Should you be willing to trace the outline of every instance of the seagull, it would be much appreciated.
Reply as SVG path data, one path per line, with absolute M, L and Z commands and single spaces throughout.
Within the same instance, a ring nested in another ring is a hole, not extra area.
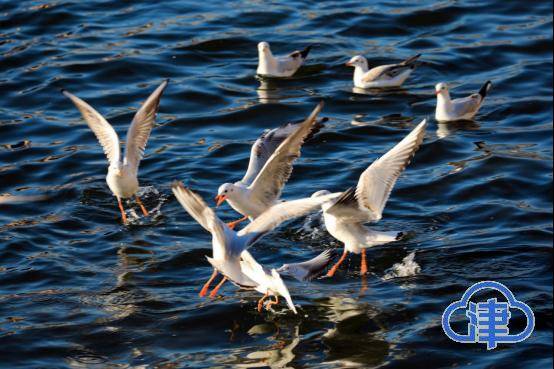
M 134 196 L 144 215 L 148 217 L 148 212 L 139 198 L 136 194 L 139 188 L 137 176 L 140 162 L 143 157 L 146 144 L 154 124 L 161 97 L 168 83 L 167 78 L 147 99 L 136 113 L 128 130 L 124 155 L 122 159 L 119 137 L 113 128 L 103 116 L 83 100 L 65 90 L 61 92 L 72 101 L 81 113 L 84 119 L 99 141 L 108 160 L 109 164 L 106 181 L 111 191 L 117 199 L 124 225 L 127 219 L 121 200 Z
M 290 77 L 296 73 L 306 59 L 312 46 L 311 45 L 300 51 L 296 51 L 284 56 L 274 56 L 271 51 L 269 44 L 266 42 L 260 42 L 258 46 L 259 64 L 258 62 L 257 74 L 261 76 L 270 77 Z
M 221 286 L 228 278 L 239 286 L 254 287 L 261 282 L 253 282 L 249 276 L 242 272 L 240 261 L 242 253 L 267 233 L 271 231 L 285 221 L 294 218 L 302 216 L 319 208 L 324 202 L 338 195 L 333 194 L 316 198 L 306 198 L 279 203 L 272 206 L 241 230 L 237 232 L 231 229 L 220 220 L 212 209 L 208 207 L 200 196 L 184 186 L 181 182 L 175 181 L 172 186 L 172 191 L 182 206 L 201 226 L 212 234 L 212 241 L 213 257 L 207 259 L 214 268 L 212 275 L 200 291 L 199 296 L 205 296 L 210 285 L 219 272 L 223 275 L 223 280 L 210 292 L 210 297 L 214 297 Z
M 255 282 L 254 289 L 264 295 L 258 302 L 258 312 L 261 312 L 264 300 L 270 296 L 274 296 L 275 300 L 267 302 L 266 310 L 270 310 L 271 306 L 279 303 L 279 296 L 283 296 L 290 310 L 297 314 L 297 312 L 287 287 L 281 277 L 280 272 L 291 276 L 300 281 L 306 281 L 310 280 L 324 269 L 330 263 L 332 252 L 329 248 L 314 258 L 300 263 L 284 264 L 278 269 L 269 269 L 259 264 L 248 251 L 242 251 L 240 265 L 242 272 L 251 280 Z
M 403 236 L 403 232 L 380 232 L 371 230 L 363 224 L 369 222 L 376 222 L 381 219 L 383 210 L 397 179 L 409 163 L 422 142 L 424 137 L 427 121 L 423 120 L 414 130 L 388 152 L 370 165 L 361 175 L 356 188 L 352 187 L 342 193 L 339 197 L 335 197 L 323 203 L 322 207 L 325 226 L 329 233 L 338 240 L 344 243 L 344 251 L 338 262 L 328 271 L 327 276 L 332 277 L 346 257 L 348 253 L 362 254 L 361 269 L 361 276 L 367 272 L 365 249 L 398 240 Z M 330 195 L 329 191 L 324 190 L 313 193 L 312 198 Z
M 352 57 L 346 64 L 346 66 L 355 67 L 353 78 L 355 87 L 362 88 L 374 88 L 397 87 L 402 85 L 416 67 L 416 61 L 422 54 L 417 54 L 400 63 L 378 66 L 368 70 L 368 63 L 366 58 L 360 55 Z
M 298 123 L 290 123 L 263 133 L 256 141 L 252 147 L 247 172 L 240 181 L 233 183 L 225 183 L 218 188 L 218 193 L 215 199 L 217 208 L 226 200 L 232 208 L 244 216 L 244 217 L 228 224 L 232 229 L 239 223 L 248 219 L 254 219 L 275 204 L 279 203 L 282 190 L 292 172 L 292 166 L 295 160 L 299 157 L 302 144 L 321 129 L 323 120 L 317 121 L 316 119 L 323 106 L 321 101 L 305 121 Z
M 445 83 L 438 83 L 435 87 L 435 93 L 437 96 L 437 102 L 435 115 L 435 119 L 440 122 L 444 122 L 462 120 L 472 120 L 479 110 L 486 96 L 492 85 L 492 81 L 487 81 L 481 88 L 478 93 L 474 93 L 467 97 L 451 100 L 447 84 Z

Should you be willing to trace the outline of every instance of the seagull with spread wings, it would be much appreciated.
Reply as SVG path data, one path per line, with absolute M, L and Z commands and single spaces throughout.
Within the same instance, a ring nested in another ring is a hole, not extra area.
M 354 72 L 353 79 L 355 87 L 364 89 L 367 88 L 375 88 L 400 87 L 415 69 L 417 65 L 416 61 L 422 54 L 418 54 L 407 59 L 400 63 L 383 65 L 369 69 L 367 59 L 360 55 L 352 57 L 346 64 L 346 66 L 355 67 Z
M 440 122 L 444 122 L 462 120 L 472 120 L 479 110 L 492 85 L 492 81 L 486 81 L 478 92 L 466 97 L 451 100 L 447 84 L 442 82 L 437 84 L 435 87 L 435 93 L 437 96 L 437 102 L 435 115 L 435 119 Z
M 223 275 L 223 280 L 210 292 L 210 297 L 214 297 L 219 289 L 228 278 L 239 286 L 254 287 L 264 283 L 251 280 L 251 276 L 245 274 L 241 266 L 242 253 L 266 234 L 287 220 L 302 216 L 317 210 L 324 202 L 338 195 L 334 194 L 313 198 L 306 198 L 278 203 L 270 207 L 245 227 L 237 232 L 231 229 L 219 219 L 213 210 L 203 200 L 199 195 L 187 188 L 182 183 L 175 181 L 172 186 L 172 191 L 182 206 L 201 226 L 212 234 L 212 242 L 213 256 L 207 259 L 214 268 L 212 275 L 200 291 L 199 296 L 205 296 L 212 282 L 219 272 Z
M 260 42 L 258 45 L 258 49 L 259 61 L 257 69 L 257 74 L 266 77 L 289 77 L 295 74 L 307 58 L 312 46 L 308 46 L 304 49 L 300 51 L 295 51 L 287 55 L 281 56 L 274 56 L 271 51 L 269 44 L 266 42 Z
M 323 101 L 312 111 L 309 117 L 300 123 L 290 123 L 263 133 L 256 141 L 252 147 L 247 172 L 240 181 L 233 183 L 225 183 L 218 188 L 218 193 L 215 198 L 217 207 L 226 200 L 232 208 L 244 216 L 244 217 L 228 224 L 231 229 L 239 223 L 248 219 L 254 219 L 272 206 L 280 202 L 281 193 L 292 172 L 294 162 L 300 155 L 301 148 L 304 142 L 320 130 L 324 119 L 318 121 L 317 117 L 323 106 Z
M 380 232 L 371 230 L 363 224 L 370 222 L 376 222 L 381 219 L 383 210 L 397 179 L 409 163 L 422 142 L 425 134 L 426 120 L 423 120 L 414 130 L 388 152 L 370 165 L 361 175 L 356 188 L 350 188 L 341 194 L 323 203 L 322 207 L 325 226 L 329 233 L 338 240 L 344 243 L 344 251 L 340 259 L 328 272 L 329 277 L 333 276 L 349 252 L 362 255 L 361 268 L 361 274 L 364 275 L 367 271 L 365 249 L 375 246 L 388 243 L 397 240 L 402 236 L 402 232 Z M 312 198 L 326 197 L 331 195 L 329 191 L 323 190 L 313 194 Z
M 135 115 L 127 133 L 124 156 L 121 158 L 121 149 L 118 135 L 106 119 L 87 103 L 81 99 L 65 90 L 61 92 L 72 101 L 80 112 L 90 128 L 96 136 L 106 154 L 109 164 L 106 180 L 108 186 L 117 199 L 123 222 L 128 222 L 121 200 L 129 198 L 134 196 L 144 215 L 148 216 L 148 212 L 136 194 L 139 187 L 137 175 L 140 162 L 143 157 L 146 144 L 152 130 L 162 94 L 168 83 L 166 79 L 148 98 Z

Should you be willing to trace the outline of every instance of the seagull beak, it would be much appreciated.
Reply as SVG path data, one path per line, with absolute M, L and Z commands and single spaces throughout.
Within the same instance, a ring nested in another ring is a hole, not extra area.
M 438 95 L 442 92 L 439 90 L 437 91 L 435 91 L 435 95 Z
M 345 65 L 345 66 L 352 67 L 353 66 L 350 62 L 346 62 Z
M 216 203 L 216 207 L 220 206 L 226 199 L 227 197 L 224 195 L 217 195 L 215 198 Z

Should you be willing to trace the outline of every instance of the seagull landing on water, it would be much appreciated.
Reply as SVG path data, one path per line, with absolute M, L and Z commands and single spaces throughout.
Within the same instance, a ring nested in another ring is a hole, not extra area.
M 487 81 L 481 88 L 478 93 L 475 93 L 467 97 L 451 100 L 447 84 L 445 83 L 438 83 L 435 87 L 435 93 L 437 96 L 437 101 L 435 119 L 440 122 L 444 122 L 462 120 L 472 120 L 479 110 L 488 92 L 492 86 L 492 81 Z
M 280 268 L 270 270 L 259 264 L 248 251 L 242 251 L 240 265 L 242 272 L 255 284 L 253 288 L 264 295 L 258 302 L 257 309 L 261 312 L 265 299 L 271 296 L 275 296 L 275 300 L 270 300 L 266 306 L 266 310 L 270 310 L 271 306 L 279 303 L 279 296 L 284 297 L 289 308 L 297 315 L 297 311 L 294 305 L 288 289 L 281 277 L 280 273 L 293 277 L 299 281 L 306 281 L 310 280 L 319 274 L 329 263 L 331 259 L 332 251 L 329 249 L 324 251 L 314 258 L 303 262 L 287 264 L 282 265 Z
M 257 287 L 265 282 L 253 279 L 244 273 L 241 266 L 242 253 L 266 234 L 287 220 L 302 216 L 319 209 L 324 202 L 332 199 L 334 195 L 324 196 L 316 198 L 307 198 L 278 203 L 269 208 L 237 233 L 219 219 L 213 210 L 209 208 L 199 195 L 187 188 L 182 183 L 175 181 L 172 186 L 172 190 L 177 199 L 183 207 L 201 226 L 212 234 L 212 241 L 213 257 L 207 259 L 214 268 L 212 275 L 200 291 L 199 296 L 205 296 L 212 282 L 216 277 L 219 271 L 224 277 L 220 282 L 210 293 L 210 297 L 215 297 L 219 289 L 228 278 L 238 285 L 248 287 Z M 282 293 L 278 290 L 273 292 Z
M 379 66 L 369 69 L 367 59 L 360 55 L 352 57 L 346 64 L 346 66 L 350 66 L 355 68 L 353 78 L 355 87 L 362 88 L 378 88 L 397 87 L 401 86 L 417 66 L 416 60 L 421 56 L 421 54 L 417 54 L 400 63 Z
M 106 181 L 112 193 L 116 196 L 121 213 L 123 224 L 128 221 L 121 200 L 134 196 L 144 215 L 148 216 L 148 212 L 136 194 L 139 188 L 137 175 L 140 162 L 143 157 L 146 144 L 152 130 L 162 94 L 168 83 L 166 79 L 147 99 L 136 113 L 127 132 L 124 155 L 122 159 L 119 137 L 108 121 L 86 102 L 65 90 L 61 92 L 72 101 L 81 113 L 88 125 L 99 141 L 107 157 L 109 165 Z
M 290 123 L 263 133 L 256 141 L 252 147 L 247 172 L 240 181 L 221 185 L 215 198 L 217 207 L 226 200 L 232 208 L 244 216 L 244 217 L 228 224 L 231 229 L 239 223 L 248 219 L 254 219 L 273 205 L 279 203 L 282 190 L 291 174 L 294 161 L 300 156 L 300 151 L 303 143 L 321 129 L 323 120 L 317 121 L 317 117 L 323 106 L 321 102 L 313 111 L 309 117 L 300 123 Z
M 258 45 L 258 53 L 259 59 L 257 71 L 257 75 L 268 77 L 290 77 L 295 74 L 307 58 L 311 48 L 311 45 L 300 51 L 296 51 L 284 56 L 274 56 L 271 51 L 269 44 L 266 42 L 260 42 Z
M 325 202 L 322 206 L 325 226 L 329 233 L 338 240 L 344 243 L 344 251 L 340 259 L 328 272 L 326 276 L 333 276 L 349 252 L 362 255 L 361 266 L 361 276 L 367 272 L 365 249 L 398 240 L 402 237 L 403 232 L 381 232 L 370 230 L 363 223 L 380 221 L 382 213 L 396 180 L 407 166 L 422 142 L 425 134 L 426 120 L 423 120 L 414 130 L 388 152 L 370 165 L 361 175 L 356 188 L 350 188 L 337 197 Z M 329 196 L 329 191 L 324 190 L 314 193 L 311 197 Z

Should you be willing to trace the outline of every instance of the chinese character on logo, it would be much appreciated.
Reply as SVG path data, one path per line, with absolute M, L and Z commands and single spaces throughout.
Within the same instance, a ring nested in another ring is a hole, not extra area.
M 511 343 L 523 341 L 530 336 L 534 328 L 534 315 L 529 306 L 522 302 L 515 299 L 515 297 L 507 287 L 500 283 L 492 281 L 482 281 L 471 286 L 463 295 L 461 300 L 454 302 L 447 307 L 442 316 L 442 324 L 445 334 L 454 341 L 464 343 L 486 343 L 488 350 L 496 348 L 498 343 Z M 450 319 L 455 310 L 466 308 L 465 316 L 470 319 L 467 328 L 467 336 L 454 332 L 450 326 Z M 511 317 L 510 308 L 521 310 L 525 315 L 527 319 L 527 326 L 522 332 L 514 335 L 509 335 L 509 321 Z M 495 298 L 491 298 L 484 302 L 473 303 L 468 300 L 477 292 L 486 289 L 490 289 L 498 291 L 506 297 L 507 302 L 500 302 Z

